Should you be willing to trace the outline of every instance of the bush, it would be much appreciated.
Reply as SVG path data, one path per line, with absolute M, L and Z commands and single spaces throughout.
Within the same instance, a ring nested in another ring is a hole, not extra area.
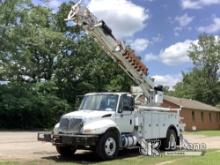
M 0 88 L 0 129 L 35 129 L 50 128 L 54 126 L 54 125 L 59 119 L 61 115 L 68 112 L 71 108 L 69 104 L 64 100 L 56 96 L 46 92 L 39 92 L 35 85 L 26 85 L 9 84 L 7 85 L 1 85 Z

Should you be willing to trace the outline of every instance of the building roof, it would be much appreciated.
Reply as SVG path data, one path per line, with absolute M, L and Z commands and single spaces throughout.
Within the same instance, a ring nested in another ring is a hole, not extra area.
M 220 109 L 219 109 L 216 107 L 200 102 L 195 100 L 182 98 L 179 98 L 171 96 L 164 96 L 164 100 L 165 100 L 172 103 L 177 105 L 183 108 L 193 109 L 198 110 L 213 111 L 217 111 L 220 112 Z

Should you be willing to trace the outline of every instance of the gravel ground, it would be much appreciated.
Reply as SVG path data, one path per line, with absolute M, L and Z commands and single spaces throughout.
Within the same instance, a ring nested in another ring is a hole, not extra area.
M 193 143 L 197 143 L 202 144 L 200 143 L 205 143 L 207 147 L 207 149 L 220 149 L 220 136 L 212 137 L 210 137 L 202 135 L 184 135 L 184 137 L 188 142 Z
M 38 142 L 37 139 L 37 132 L 0 132 L 0 160 L 38 160 L 45 159 L 51 157 L 55 158 L 59 156 L 58 155 L 56 151 L 54 145 L 53 147 L 50 143 Z M 206 143 L 208 149 L 220 149 L 220 137 L 208 137 L 197 135 L 185 135 L 185 137 L 189 142 L 194 143 Z M 78 155 L 85 151 L 80 150 L 82 151 L 77 151 Z
M 45 143 L 39 142 L 37 140 L 37 132 L 0 132 L 0 159 L 39 159 L 42 157 L 46 156 L 57 155 L 55 148 L 49 143 Z

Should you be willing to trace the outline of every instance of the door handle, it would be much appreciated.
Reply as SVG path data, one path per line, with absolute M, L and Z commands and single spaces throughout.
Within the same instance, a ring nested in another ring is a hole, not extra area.
M 130 126 L 132 123 L 132 119 L 130 119 Z

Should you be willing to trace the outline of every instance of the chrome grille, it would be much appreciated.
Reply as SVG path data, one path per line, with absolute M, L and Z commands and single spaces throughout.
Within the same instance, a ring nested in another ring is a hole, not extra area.
M 60 131 L 64 133 L 80 133 L 80 129 L 82 128 L 83 124 L 82 119 L 72 118 L 61 118 L 60 123 Z
M 63 130 L 68 130 L 69 128 L 69 119 L 67 118 L 61 118 L 60 123 L 60 129 Z

